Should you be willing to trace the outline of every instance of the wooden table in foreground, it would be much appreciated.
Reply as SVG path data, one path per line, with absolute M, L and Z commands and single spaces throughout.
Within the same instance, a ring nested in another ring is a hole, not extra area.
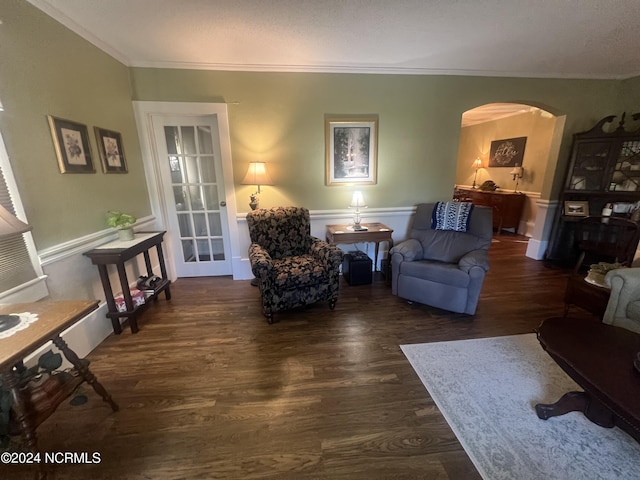
M 114 411 L 118 411 L 118 406 L 88 368 L 88 361 L 79 359 L 77 355 L 60 336 L 62 332 L 98 307 L 98 301 L 62 301 L 60 302 L 43 302 L 6 305 L 0 305 L 0 315 L 15 314 L 27 312 L 38 315 L 38 319 L 27 327 L 6 338 L 0 338 L 0 374 L 5 385 L 10 389 L 14 402 L 12 409 L 28 449 L 33 452 L 37 451 L 36 427 L 52 414 L 60 403 L 70 396 L 77 386 L 84 381 L 88 382 L 93 388 Z M 33 405 L 26 389 L 18 388 L 18 378 L 16 369 L 24 369 L 23 358 L 51 340 L 55 346 L 59 348 L 67 359 L 74 367 L 74 371 L 77 375 L 76 380 L 65 385 L 64 391 L 65 395 L 57 397 L 51 406 L 45 410 L 36 410 Z
M 329 243 L 336 244 L 352 244 L 364 242 L 375 242 L 375 247 L 374 270 L 377 270 L 377 262 L 379 250 L 379 243 L 383 241 L 388 242 L 388 248 L 390 251 L 393 246 L 393 241 L 392 236 L 393 230 L 381 223 L 363 223 L 362 226 L 367 228 L 367 230 L 355 231 L 352 225 L 327 225 L 326 239 Z
M 545 420 L 551 417 L 565 414 L 572 411 L 581 411 L 590 420 L 600 426 L 610 428 L 617 425 L 640 443 L 640 372 L 633 366 L 640 350 L 640 334 L 621 328 L 597 322 L 591 322 L 580 319 L 558 317 L 545 320 L 536 331 L 541 345 L 556 362 L 584 391 L 568 392 L 553 404 L 539 404 L 535 406 L 538 417 Z

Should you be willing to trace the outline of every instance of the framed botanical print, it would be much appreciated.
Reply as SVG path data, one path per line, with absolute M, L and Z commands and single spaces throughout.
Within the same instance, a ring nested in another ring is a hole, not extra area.
M 73 121 L 62 119 L 49 115 L 47 116 L 61 173 L 95 173 L 95 169 L 93 165 L 92 156 L 87 126 Z
M 325 116 L 326 185 L 369 185 L 377 183 L 377 149 L 378 115 L 354 115 L 352 116 Z
M 104 173 L 128 173 L 122 142 L 121 134 L 117 132 L 104 129 L 98 127 L 94 127 L 103 170 Z

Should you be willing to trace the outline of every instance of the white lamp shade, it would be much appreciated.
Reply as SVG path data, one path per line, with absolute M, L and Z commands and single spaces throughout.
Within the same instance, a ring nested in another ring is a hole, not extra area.
M 480 158 L 476 158 L 473 163 L 472 166 L 472 168 L 478 169 L 482 167 L 482 162 Z
M 23 222 L 13 215 L 8 211 L 0 204 L 0 238 L 12 235 L 23 233 L 29 231 L 32 227 L 27 224 Z
M 523 167 L 519 166 L 515 166 L 510 173 L 512 175 L 513 175 L 517 176 L 521 178 L 523 174 Z
M 266 170 L 266 164 L 263 162 L 250 162 L 247 172 L 244 178 L 241 183 L 245 185 L 273 185 L 273 182 Z
M 363 194 L 359 191 L 355 191 L 353 194 L 352 199 L 350 206 L 351 207 L 364 207 L 366 206 L 364 200 Z

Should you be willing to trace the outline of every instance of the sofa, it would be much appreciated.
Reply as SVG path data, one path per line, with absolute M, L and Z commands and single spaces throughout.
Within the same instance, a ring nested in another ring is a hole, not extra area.
M 491 244 L 493 234 L 492 223 L 492 211 L 490 207 L 472 206 L 465 231 L 445 230 L 433 229 L 432 225 L 435 203 L 418 204 L 410 228 L 408 238 L 391 249 L 392 293 L 404 299 L 432 306 L 453 312 L 471 315 L 475 314 L 483 282 L 489 267 L 488 249 Z

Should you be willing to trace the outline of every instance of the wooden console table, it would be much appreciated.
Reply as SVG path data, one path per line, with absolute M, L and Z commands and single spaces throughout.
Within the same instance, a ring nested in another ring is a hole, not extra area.
M 390 251 L 393 246 L 393 241 L 392 236 L 393 230 L 381 223 L 361 224 L 368 229 L 359 231 L 353 230 L 353 225 L 327 225 L 326 240 L 332 244 L 353 244 L 363 242 L 375 242 L 375 249 L 374 270 L 377 270 L 377 262 L 379 250 L 379 243 L 383 241 L 388 242 L 388 248 Z
M 108 243 L 85 253 L 98 268 L 108 308 L 107 317 L 111 319 L 113 328 L 115 334 L 120 334 L 122 330 L 119 319 L 128 317 L 132 333 L 138 333 L 137 316 L 148 306 L 151 300 L 155 300 L 160 293 L 164 291 L 167 300 L 171 299 L 170 287 L 171 283 L 167 276 L 162 248 L 163 237 L 165 232 L 139 233 L 135 234 L 134 240 L 128 241 L 116 241 Z M 125 267 L 125 262 L 143 253 L 148 276 L 154 275 L 149 254 L 149 249 L 156 247 L 161 274 L 161 281 L 159 285 L 155 286 L 153 295 L 145 300 L 145 304 L 134 306 L 130 291 L 130 287 Z M 126 307 L 126 311 L 119 311 L 116 304 L 107 269 L 110 264 L 116 265 Z
M 117 412 L 118 406 L 89 369 L 88 361 L 80 359 L 60 336 L 62 332 L 98 307 L 98 301 L 65 301 L 61 302 L 41 302 L 24 304 L 0 305 L 0 315 L 27 312 L 38 315 L 38 319 L 23 329 L 6 338 L 0 338 L 0 372 L 4 384 L 10 389 L 14 404 L 12 408 L 15 420 L 29 450 L 33 452 L 37 452 L 37 439 L 35 431 L 38 425 L 51 415 L 62 402 L 71 395 L 77 386 L 86 380 L 110 407 Z M 74 371 L 77 375 L 76 379 L 65 384 L 60 395 L 55 396 L 46 410 L 36 409 L 31 400 L 28 389 L 19 388 L 17 371 L 24 369 L 23 358 L 51 340 L 55 346 L 59 348 L 67 359 L 74 367 Z
M 517 192 L 493 191 L 483 191 L 478 189 L 474 189 L 455 187 L 453 199 L 461 201 L 467 201 L 477 205 L 488 206 L 493 209 L 493 227 L 499 235 L 501 230 L 507 228 L 514 228 L 517 233 L 525 201 L 527 195 Z

